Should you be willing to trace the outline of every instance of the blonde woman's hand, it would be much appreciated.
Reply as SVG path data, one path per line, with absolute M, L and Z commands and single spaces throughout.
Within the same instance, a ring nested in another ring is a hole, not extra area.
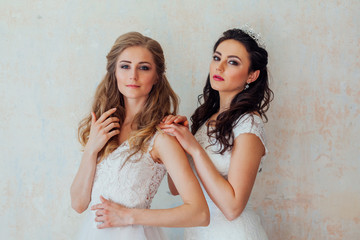
M 95 221 L 99 223 L 96 227 L 100 229 L 106 228 L 117 227 L 131 225 L 132 218 L 130 213 L 131 209 L 129 209 L 119 204 L 106 199 L 102 196 L 100 196 L 101 203 L 92 206 L 91 209 L 95 211 Z
M 92 117 L 89 139 L 85 147 L 85 151 L 87 150 L 96 153 L 100 152 L 101 150 L 110 138 L 120 133 L 119 127 L 120 129 L 119 119 L 116 117 L 109 117 L 117 110 L 114 108 L 109 110 L 102 114 L 98 120 L 97 120 L 94 112 L 91 113 Z
M 187 117 L 185 116 L 179 115 L 173 116 L 175 115 L 169 115 L 167 116 L 162 119 L 162 123 L 165 124 L 171 124 L 173 123 L 180 124 L 186 127 L 189 127 L 189 123 Z

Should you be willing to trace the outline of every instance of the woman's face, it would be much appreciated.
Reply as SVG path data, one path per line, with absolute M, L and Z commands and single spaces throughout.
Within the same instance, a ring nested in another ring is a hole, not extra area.
M 210 83 L 212 88 L 220 93 L 225 93 L 228 95 L 234 96 L 243 90 L 246 84 L 251 82 L 250 78 L 251 74 L 249 72 L 250 62 L 249 55 L 245 47 L 239 42 L 235 40 L 230 39 L 224 41 L 219 44 L 216 50 L 213 55 L 213 59 L 210 65 Z
M 153 59 L 151 52 L 147 49 L 141 46 L 133 46 L 125 49 L 118 57 L 116 64 L 116 68 L 115 73 L 119 90 L 127 100 L 131 99 L 136 100 L 146 101 L 147 98 L 153 86 L 157 81 L 156 66 Z

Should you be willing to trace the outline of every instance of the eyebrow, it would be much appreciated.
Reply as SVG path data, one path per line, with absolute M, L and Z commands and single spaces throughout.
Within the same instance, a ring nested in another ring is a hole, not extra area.
M 240 60 L 241 61 L 242 61 L 241 58 L 237 57 L 239 56 L 234 55 L 230 55 L 226 57 L 231 58 L 236 58 Z M 217 51 L 216 51 L 215 52 L 215 53 L 221 56 L 223 55 L 219 52 Z
M 122 60 L 120 61 L 118 62 L 120 63 L 124 63 L 122 62 L 127 63 L 133 63 L 130 61 L 126 60 Z M 144 62 L 139 62 L 139 64 L 147 64 L 151 65 L 151 63 L 150 62 L 142 61 Z

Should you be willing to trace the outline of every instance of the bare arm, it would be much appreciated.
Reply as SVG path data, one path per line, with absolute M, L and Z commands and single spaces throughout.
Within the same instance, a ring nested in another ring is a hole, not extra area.
M 230 167 L 227 180 L 222 177 L 212 163 L 209 157 L 205 151 L 191 134 L 186 127 L 176 124 L 172 124 L 162 128 L 164 131 L 175 135 L 183 147 L 193 158 L 197 172 L 207 192 L 211 198 L 223 213 L 228 220 L 232 220 L 238 217 L 244 209 L 248 201 L 257 173 L 261 158 L 265 154 L 265 149 L 260 139 L 255 134 L 242 134 L 235 139 L 234 145 L 231 158 Z
M 81 213 L 86 210 L 91 199 L 91 193 L 96 167 L 96 163 L 97 153 L 92 153 L 89 151 L 85 150 L 78 170 L 76 175 L 71 186 L 70 192 L 71 196 L 71 204 L 73 209 L 79 213 Z
M 189 124 L 188 120 L 186 116 L 179 115 L 173 116 L 175 115 L 169 115 L 165 117 L 164 117 L 161 124 L 160 123 L 160 127 L 163 125 L 175 123 L 180 124 L 184 126 L 189 128 Z M 169 174 L 167 174 L 168 186 L 170 191 L 172 195 L 179 195 L 179 192 L 178 192 L 172 179 Z
M 261 141 L 256 135 L 250 134 L 242 134 L 235 139 L 234 147 L 233 147 L 229 171 L 228 176 L 228 180 L 224 179 L 218 172 L 203 149 L 195 153 L 193 157 L 198 174 L 207 192 L 211 198 L 223 213 L 228 220 L 232 220 L 238 217 L 244 209 L 248 201 L 254 184 L 261 158 L 264 155 L 265 151 L 264 147 Z
M 96 164 L 98 153 L 103 147 L 108 140 L 113 136 L 119 134 L 121 131 L 112 129 L 120 127 L 119 123 L 117 118 L 113 118 L 109 117 L 117 109 L 111 109 L 103 114 L 97 121 L 94 113 L 92 113 L 92 121 L 89 139 L 85 147 L 83 156 L 77 173 L 74 179 L 70 189 L 71 201 L 72 208 L 79 213 L 81 213 L 86 210 L 90 202 L 91 198 L 91 194 L 96 168 Z
M 209 212 L 208 207 L 199 183 L 194 175 L 183 150 L 175 138 L 164 134 L 159 134 L 155 140 L 152 156 L 161 160 L 165 165 L 169 174 L 173 180 L 180 195 L 183 201 L 183 205 L 169 209 L 128 209 L 118 204 L 102 199 L 102 203 L 92 207 L 92 209 L 97 210 L 95 222 L 105 222 L 98 227 L 103 228 L 133 224 L 140 225 L 149 225 L 167 227 L 182 227 L 205 226 L 209 224 Z

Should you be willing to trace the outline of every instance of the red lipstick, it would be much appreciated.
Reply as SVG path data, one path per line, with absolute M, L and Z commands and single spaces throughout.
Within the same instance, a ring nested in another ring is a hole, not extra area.
M 224 80 L 221 76 L 217 75 L 213 75 L 213 79 L 216 81 L 224 81 Z

